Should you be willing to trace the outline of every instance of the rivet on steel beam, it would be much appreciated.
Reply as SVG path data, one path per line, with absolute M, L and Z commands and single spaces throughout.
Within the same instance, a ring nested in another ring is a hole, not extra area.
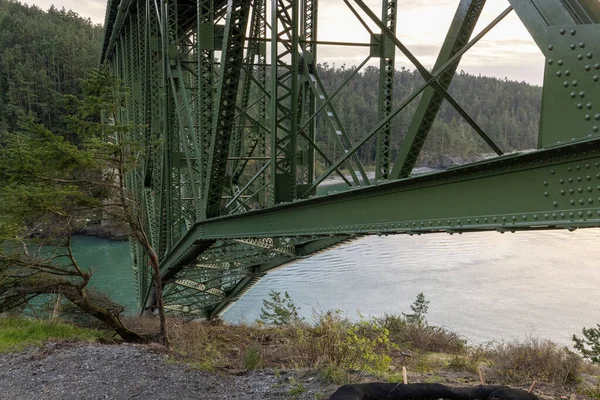
M 592 192 L 593 191 L 592 187 L 589 187 L 588 185 L 587 190 L 588 192 Z
M 578 81 L 577 80 L 573 80 L 575 81 L 572 81 L 572 84 L 575 88 L 578 84 Z
M 595 132 L 598 132 L 598 126 L 593 126 L 592 130 Z
M 589 59 L 593 58 L 593 54 L 592 53 L 588 53 L 587 52 L 586 57 Z
M 585 46 L 585 45 L 582 41 L 580 44 L 579 42 L 579 47 L 582 48 L 586 47 Z
M 583 199 L 580 199 L 579 202 L 580 205 L 583 205 L 585 203 Z
M 551 44 L 548 46 L 548 50 L 552 51 L 554 48 L 555 47 Z
M 553 213 L 552 216 L 553 219 L 556 219 L 557 218 L 557 214 L 555 213 Z
M 479 223 L 480 220 L 478 219 L 480 218 L 476 218 L 475 221 L 477 223 Z
M 544 196 L 547 197 L 549 196 L 549 193 L 548 192 L 544 192 Z
M 581 166 L 579 165 L 577 165 L 576 168 L 577 171 L 580 171 L 581 170 Z
M 581 217 L 583 217 L 583 212 L 579 211 L 581 212 L 578 212 L 578 216 Z
M 572 212 L 570 212 L 569 215 L 570 218 L 573 218 L 574 217 L 574 213 Z
M 561 66 L 562 66 L 564 62 L 562 61 L 564 60 L 558 60 L 558 65 Z
M 566 31 L 564 28 L 561 28 L 559 32 L 561 35 L 564 35 Z
M 488 218 L 486 216 L 484 219 L 484 222 L 488 223 L 486 222 L 488 222 Z
M 565 217 L 565 213 L 563 212 L 561 212 L 560 215 L 561 218 L 564 218 Z
M 548 186 L 548 182 L 546 181 L 545 180 L 543 184 L 545 185 L 543 186 Z
M 593 215 L 594 214 L 590 211 L 588 211 L 587 214 L 588 217 L 592 217 Z
M 575 98 L 576 97 L 576 93 L 575 92 L 571 92 L 570 95 L 571 98 Z
M 495 217 L 493 217 L 493 221 L 496 222 L 497 222 L 497 218 Z
M 583 193 L 583 189 L 582 188 L 578 188 L 578 192 L 581 193 Z
M 571 183 L 573 183 L 573 178 L 568 178 L 568 182 Z
M 599 79 L 599 76 L 597 75 L 596 74 L 593 78 L 593 79 L 596 83 Z
M 574 200 L 570 200 L 570 204 L 573 205 L 575 204 L 575 201 Z
M 587 175 L 589 176 L 586 176 L 586 180 L 590 181 L 592 179 L 591 176 Z
M 583 104 L 582 103 L 578 103 L 577 106 L 578 109 L 582 109 L 583 108 Z
M 569 188 L 569 193 L 572 194 L 574 194 L 574 190 L 571 188 L 570 190 Z
M 565 180 L 564 182 L 564 179 L 561 178 L 559 182 L 561 183 L 559 184 L 564 184 Z
M 553 60 L 552 59 L 548 59 L 548 61 L 547 61 L 549 65 L 552 65 L 553 64 Z
M 571 172 L 572 171 L 572 167 L 569 166 L 567 169 L 568 172 Z
M 579 96 L 582 98 L 586 97 L 585 96 L 585 92 L 584 91 L 580 91 L 582 92 L 579 92 Z
M 591 198 L 589 198 L 588 201 L 588 203 L 593 204 L 594 200 Z
M 536 214 L 533 215 L 534 220 L 538 220 L 538 215 Z
M 595 65 L 594 63 L 594 67 L 596 70 L 600 70 L 600 63 L 596 63 Z
M 588 114 L 585 115 L 585 120 L 589 121 L 591 118 L 592 117 Z
M 583 55 L 582 54 L 578 54 L 577 59 L 579 60 L 583 60 Z
M 506 221 L 506 217 L 505 216 L 501 218 L 503 219 L 501 220 Z
M 590 165 L 589 164 L 585 164 L 585 168 L 588 169 L 590 169 Z
M 586 106 L 589 110 L 590 109 L 593 107 L 593 104 L 591 103 L 587 103 Z
M 596 120 L 600 120 L 600 113 L 598 113 L 594 115 L 594 119 Z
M 569 46 L 571 50 L 574 50 L 576 47 L 576 45 L 572 43 L 573 44 L 569 44 L 571 45 Z
M 568 87 L 569 86 L 569 82 L 568 81 L 564 81 L 563 84 L 564 87 Z
M 591 66 L 590 65 L 586 65 L 584 68 L 586 72 L 587 71 L 589 72 L 591 70 Z
M 555 207 L 559 206 L 558 205 L 558 204 L 555 200 L 553 203 L 554 208 Z
M 566 194 L 565 190 L 561 190 L 560 193 L 561 195 L 565 195 Z
M 548 219 L 549 218 L 549 214 L 545 213 L 544 216 L 545 219 Z
M 573 28 L 570 32 L 571 36 L 574 36 L 576 34 L 576 30 L 574 29 Z
M 566 76 L 570 76 L 571 73 L 570 70 L 566 70 L 565 73 Z

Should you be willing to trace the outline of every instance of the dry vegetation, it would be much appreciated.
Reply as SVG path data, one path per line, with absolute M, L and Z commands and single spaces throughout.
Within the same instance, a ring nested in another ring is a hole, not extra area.
M 188 322 L 181 320 L 169 320 L 173 360 L 187 363 L 202 370 L 236 373 L 259 368 L 270 368 L 278 371 L 301 368 L 318 371 L 323 379 L 337 383 L 359 382 L 365 380 L 402 381 L 401 369 L 404 365 L 409 372 L 409 382 L 435 382 L 459 385 L 478 384 L 480 369 L 488 384 L 503 384 L 527 388 L 534 380 L 540 382 L 540 387 L 549 387 L 553 397 L 559 388 L 568 388 L 567 394 L 576 391 L 588 397 L 600 399 L 596 377 L 600 371 L 585 362 L 576 354 L 566 348 L 547 341 L 531 339 L 521 342 L 502 343 L 485 347 L 469 347 L 459 335 L 443 328 L 422 324 L 408 323 L 404 317 L 388 315 L 382 318 L 352 322 L 335 311 L 318 316 L 314 324 L 301 323 L 279 326 L 269 326 L 262 324 L 242 325 L 227 325 L 222 323 Z M 153 320 L 138 319 L 127 321 L 136 328 L 148 332 L 156 331 L 157 327 Z

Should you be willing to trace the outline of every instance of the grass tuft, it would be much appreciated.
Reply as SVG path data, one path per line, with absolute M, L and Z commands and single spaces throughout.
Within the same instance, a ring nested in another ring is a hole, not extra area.
M 106 334 L 98 330 L 78 327 L 72 324 L 29 319 L 16 317 L 2 317 L 0 320 L 0 352 L 7 352 L 18 351 L 32 345 L 40 345 L 45 341 L 49 340 L 68 339 L 74 339 L 90 341 L 95 341 L 102 338 L 106 338 Z

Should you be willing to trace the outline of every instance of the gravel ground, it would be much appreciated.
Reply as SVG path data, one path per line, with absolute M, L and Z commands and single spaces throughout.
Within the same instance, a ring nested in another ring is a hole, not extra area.
M 73 399 L 207 399 L 304 399 L 327 398 L 336 390 L 336 386 L 322 382 L 315 376 L 303 375 L 299 372 L 278 374 L 268 370 L 256 371 L 239 375 L 228 375 L 205 373 L 177 363 L 166 363 L 166 355 L 147 347 L 125 344 L 117 345 L 85 344 L 60 342 L 47 344 L 40 348 L 34 348 L 18 353 L 0 354 L 0 399 L 18 400 Z M 298 389 L 300 384 L 305 389 L 297 396 L 289 394 L 294 389 Z

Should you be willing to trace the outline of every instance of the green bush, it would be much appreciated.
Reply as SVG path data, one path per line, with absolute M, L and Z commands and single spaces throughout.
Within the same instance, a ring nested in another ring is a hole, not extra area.
M 244 365 L 247 370 L 253 370 L 259 367 L 261 363 L 261 357 L 259 349 L 256 345 L 251 345 L 246 348 L 246 351 L 244 357 Z
M 261 309 L 261 315 L 259 321 L 268 325 L 280 326 L 293 324 L 301 322 L 304 319 L 299 317 L 298 310 L 287 291 L 286 291 L 282 297 L 280 292 L 272 290 L 269 294 L 270 300 L 263 300 L 263 306 Z
M 573 340 L 575 349 L 581 353 L 584 358 L 589 359 L 592 363 L 596 364 L 600 364 L 600 324 L 598 324 L 596 328 L 583 328 L 582 330 L 583 338 L 580 338 L 573 334 L 572 340 Z

